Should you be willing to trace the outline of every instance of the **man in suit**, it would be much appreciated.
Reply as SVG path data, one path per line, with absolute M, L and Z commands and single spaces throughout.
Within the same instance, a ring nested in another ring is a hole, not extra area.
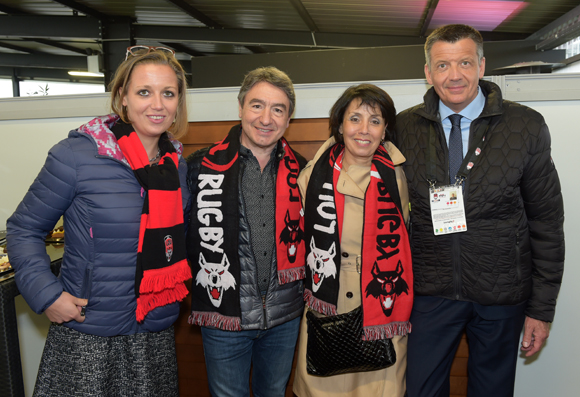
M 522 326 L 524 331 L 521 347 L 527 357 L 537 353 L 548 336 L 562 277 L 564 257 L 563 204 L 558 176 L 551 155 L 549 130 L 542 116 L 530 108 L 503 99 L 498 85 L 480 79 L 484 76 L 483 40 L 478 31 L 467 25 L 447 25 L 436 30 L 427 38 L 425 46 L 427 82 L 433 86 L 425 94 L 423 103 L 398 114 L 395 142 L 406 158 L 404 168 L 408 179 L 411 205 L 411 239 L 416 297 L 411 319 L 413 330 L 409 337 L 407 384 L 409 397 L 449 396 L 449 373 L 454 355 L 465 330 L 469 341 L 468 396 L 513 396 L 518 347 Z M 444 198 L 456 195 L 454 200 Z

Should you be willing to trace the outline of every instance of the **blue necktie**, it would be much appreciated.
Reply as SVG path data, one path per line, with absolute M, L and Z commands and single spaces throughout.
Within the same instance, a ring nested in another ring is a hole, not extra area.
M 463 160 L 463 150 L 460 121 L 462 116 L 458 114 L 453 114 L 448 117 L 452 124 L 452 126 L 449 138 L 449 167 L 450 183 L 454 184 L 455 178 Z

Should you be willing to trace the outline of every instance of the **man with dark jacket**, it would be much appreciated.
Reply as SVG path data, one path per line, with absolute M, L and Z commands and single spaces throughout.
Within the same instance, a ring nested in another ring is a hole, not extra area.
M 188 237 L 188 254 L 193 270 L 191 324 L 201 325 L 205 359 L 211 396 L 249 396 L 249 378 L 252 365 L 252 389 L 255 396 L 283 396 L 290 375 L 303 305 L 304 251 L 302 210 L 297 181 L 299 171 L 305 164 L 304 158 L 292 150 L 283 136 L 295 107 L 295 95 L 292 83 L 287 75 L 274 67 L 253 69 L 245 78 L 238 95 L 240 124 L 234 126 L 223 140 L 188 157 L 188 182 L 193 200 Z
M 563 205 L 558 176 L 550 154 L 550 134 L 542 116 L 530 108 L 503 99 L 498 85 L 481 80 L 485 69 L 482 37 L 474 28 L 464 25 L 448 25 L 434 31 L 427 39 L 425 46 L 426 61 L 425 72 L 428 83 L 434 86 L 424 95 L 424 102 L 398 114 L 395 143 L 407 159 L 404 168 L 408 179 L 411 205 L 411 241 L 416 295 L 411 321 L 413 328 L 408 341 L 408 396 L 449 396 L 449 372 L 454 355 L 464 330 L 469 342 L 468 396 L 513 396 L 518 345 L 522 326 L 524 331 L 521 349 L 529 356 L 537 353 L 548 336 L 562 277 L 564 260 Z

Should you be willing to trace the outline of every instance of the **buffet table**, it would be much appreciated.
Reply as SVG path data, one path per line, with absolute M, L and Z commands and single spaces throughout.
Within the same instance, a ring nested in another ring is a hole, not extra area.
M 12 273 L 0 278 L 0 394 L 4 397 L 25 397 L 21 362 L 17 320 L 14 299 L 20 294 L 18 290 Z M 47 246 L 47 252 L 52 260 L 51 267 L 54 273 L 57 274 L 60 268 L 63 249 L 63 244 L 51 244 Z

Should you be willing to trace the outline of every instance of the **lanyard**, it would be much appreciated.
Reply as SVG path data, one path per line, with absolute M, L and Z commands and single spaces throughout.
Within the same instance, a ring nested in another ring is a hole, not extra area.
M 472 143 L 462 163 L 456 176 L 455 184 L 460 185 L 463 183 L 471 169 L 474 167 L 478 160 L 482 144 L 485 140 L 487 131 L 489 130 L 490 118 L 485 118 L 478 126 Z M 430 123 L 430 130 L 428 154 L 427 165 L 427 179 L 431 187 L 435 186 L 437 182 L 436 170 L 437 160 L 437 151 L 436 146 L 437 132 L 434 126 L 434 123 Z

